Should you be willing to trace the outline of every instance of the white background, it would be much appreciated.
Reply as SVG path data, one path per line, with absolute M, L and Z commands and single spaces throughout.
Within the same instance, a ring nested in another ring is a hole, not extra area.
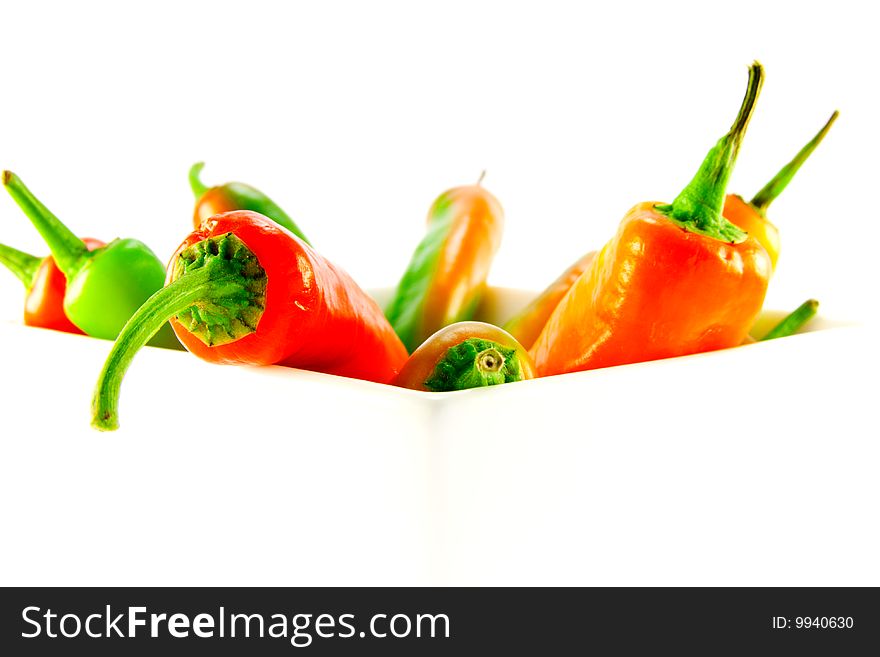
M 506 233 L 490 279 L 497 285 L 540 289 L 577 257 L 609 240 L 628 207 L 642 200 L 671 201 L 692 176 L 706 152 L 730 126 L 745 90 L 748 63 L 757 58 L 766 66 L 766 80 L 730 189 L 752 196 L 839 108 L 841 115 L 828 137 L 769 213 L 782 232 L 783 252 L 768 298 L 769 307 L 792 308 L 808 297 L 820 298 L 826 318 L 855 321 L 877 317 L 876 283 L 878 103 L 876 22 L 867 2 L 764 2 L 722 4 L 670 2 L 561 3 L 413 2 L 204 2 L 98 3 L 1 2 L 0 168 L 13 169 L 78 235 L 139 237 L 165 259 L 189 231 L 193 202 L 185 174 L 193 162 L 205 159 L 207 184 L 238 180 L 258 186 L 288 211 L 320 251 L 347 269 L 365 288 L 395 284 L 422 234 L 428 205 L 445 188 L 474 181 L 486 169 L 485 183 L 506 209 Z M 25 583 L 268 583 L 284 549 L 274 543 L 268 557 L 226 578 L 220 557 L 215 568 L 170 570 L 159 560 L 133 567 L 123 556 L 135 543 L 154 554 L 179 546 L 184 564 L 196 564 L 199 536 L 229 545 L 238 556 L 254 553 L 246 538 L 266 529 L 256 525 L 218 536 L 216 526 L 168 512 L 166 532 L 125 518 L 125 494 L 134 495 L 150 513 L 149 497 L 124 490 L 127 482 L 157 486 L 168 503 L 201 493 L 184 463 L 199 463 L 210 437 L 200 435 L 198 445 L 164 432 L 161 447 L 180 461 L 149 450 L 150 430 L 174 427 L 186 410 L 173 407 L 156 414 L 155 425 L 120 442 L 88 432 L 84 410 L 93 373 L 58 375 L 71 396 L 38 404 L 41 375 L 48 380 L 66 364 L 25 347 L 4 350 L 4 439 L 37 441 L 13 453 L 51 460 L 37 494 L 43 511 L 61 498 L 62 540 L 82 558 L 95 558 L 88 538 L 110 530 L 92 515 L 85 528 L 62 499 L 111 507 L 134 543 L 112 543 L 112 568 L 78 571 L 77 560 L 58 562 L 51 545 L 12 547 L 3 573 Z M 816 578 L 794 565 L 777 579 L 772 564 L 733 573 L 702 560 L 699 570 L 663 570 L 643 561 L 641 570 L 579 581 L 610 583 L 859 583 L 863 558 L 878 536 L 847 518 L 798 535 L 798 524 L 778 531 L 777 542 L 818 541 L 828 560 L 845 564 L 845 573 L 823 569 Z M 876 492 L 866 474 L 875 471 L 876 445 L 863 436 L 835 457 L 836 476 L 862 505 Z M 0 241 L 37 253 L 45 252 L 35 231 L 10 199 L 0 194 Z M 206 469 L 220 487 L 219 464 L 244 460 L 253 486 L 263 478 L 256 452 L 237 452 L 231 428 Z M 129 394 L 145 400 L 174 366 L 162 354 L 142 369 Z M 17 280 L 0 272 L 0 320 L 20 317 L 21 291 Z M 7 496 L 4 524 L 19 532 L 46 530 Z M 818 428 L 800 465 L 827 459 Z M 419 581 L 389 567 L 371 574 L 373 583 Z M 773 452 L 781 463 L 799 436 L 793 430 Z M 248 491 L 223 487 L 223 502 L 235 505 Z M 803 466 L 789 483 L 810 488 L 813 476 Z M 799 401 L 775 382 L 772 392 L 794 409 Z M 79 351 L 97 366 L 102 350 L 90 344 Z M 56 447 L 66 432 L 86 450 Z M 860 553 L 833 541 L 857 534 Z M 844 433 L 859 431 L 860 418 L 847 415 Z M 629 489 L 633 504 L 658 490 Z M 77 457 L 90 463 L 81 482 L 75 471 Z M 827 433 L 838 407 L 830 406 L 821 430 Z M 541 583 L 540 570 L 524 570 L 525 581 Z M 723 498 L 735 515 L 746 516 L 734 498 Z M 742 452 L 735 459 L 743 469 L 756 460 Z M 858 462 L 862 478 L 852 478 L 845 464 Z M 738 481 L 737 471 L 720 471 L 721 480 Z M 698 473 L 678 454 L 676 468 Z M 693 531 L 687 516 L 669 524 Z M 599 514 L 621 524 L 612 506 Z M 646 460 L 641 477 L 659 476 Z M 386 442 L 390 461 L 404 457 Z M 777 436 L 788 419 L 773 417 Z M 799 374 L 822 382 L 822 370 Z M 551 581 L 567 581 L 561 565 Z M 306 582 L 324 583 L 319 570 Z M 856 523 L 862 507 L 849 507 Z M 19 467 L 6 460 L 7 476 Z M 223 522 L 223 509 L 208 517 Z
M 395 284 L 423 230 L 430 202 L 447 187 L 474 181 L 487 168 L 485 184 L 506 207 L 506 233 L 491 276 L 495 284 L 540 289 L 573 259 L 609 240 L 625 210 L 641 200 L 671 201 L 692 176 L 708 148 L 730 127 L 745 89 L 747 65 L 757 57 L 766 67 L 767 81 L 729 188 L 749 198 L 814 134 L 835 108 L 842 114 L 829 136 L 769 214 L 782 231 L 783 253 L 767 304 L 788 309 L 811 295 L 820 299 L 827 315 L 849 318 L 869 313 L 865 277 L 875 280 L 874 243 L 878 95 L 874 69 L 879 53 L 868 3 L 746 2 L 714 7 L 701 3 L 539 3 L 241 2 L 63 3 L 6 3 L 0 22 L 3 79 L 0 166 L 14 170 L 75 232 L 99 237 L 134 236 L 148 243 L 164 259 L 187 233 L 193 204 L 185 175 L 192 161 L 206 160 L 205 182 L 245 181 L 267 192 L 296 220 L 317 247 L 369 287 Z M 11 200 L 0 198 L 0 240 L 40 254 L 45 247 Z M 3 276 L 1 314 L 18 315 L 16 281 Z

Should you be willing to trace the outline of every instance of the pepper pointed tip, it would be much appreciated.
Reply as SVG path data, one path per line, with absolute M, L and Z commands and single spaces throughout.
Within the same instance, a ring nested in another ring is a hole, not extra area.
M 115 398 L 109 399 L 104 395 L 99 394 L 97 389 L 91 403 L 91 427 L 99 431 L 106 432 L 117 430 L 119 426 L 118 415 L 115 405 L 118 399 L 118 392 Z
M 91 426 L 95 429 L 103 432 L 114 431 L 119 428 L 118 415 L 115 411 L 102 404 L 100 398 L 93 399 Z
M 97 415 L 92 419 L 91 426 L 95 429 L 102 432 L 107 432 L 116 431 L 119 427 L 118 419 L 114 416 L 108 413 L 101 415 Z

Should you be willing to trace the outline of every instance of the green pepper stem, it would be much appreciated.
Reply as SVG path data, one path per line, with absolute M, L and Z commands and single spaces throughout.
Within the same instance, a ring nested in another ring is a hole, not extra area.
M 724 135 L 708 153 L 696 175 L 670 205 L 657 206 L 657 210 L 665 214 L 684 229 L 727 242 L 738 243 L 746 239 L 747 234 L 723 217 L 722 212 L 728 180 L 735 164 L 739 149 L 763 83 L 763 67 L 755 61 L 749 68 L 748 86 L 738 114 L 728 133 Z
M 483 169 L 476 183 L 476 186 L 481 186 L 484 179 L 487 173 L 487 169 Z
M 815 149 L 822 141 L 839 115 L 839 112 L 835 110 L 823 127 L 813 138 L 810 142 L 805 145 L 794 158 L 777 173 L 755 196 L 751 201 L 751 205 L 763 214 L 769 206 L 787 186 L 802 165 L 810 156 Z
M 69 280 L 77 272 L 90 252 L 85 243 L 72 232 L 49 210 L 37 199 L 17 176 L 10 171 L 2 171 L 2 183 L 12 197 L 39 232 L 47 244 L 59 268 Z
M 794 334 L 800 330 L 806 323 L 816 315 L 820 303 L 816 299 L 811 299 L 806 301 L 776 325 L 763 337 L 758 341 L 764 341 L 789 336 Z
M 135 355 L 159 330 L 167 321 L 199 301 L 216 300 L 239 293 L 243 287 L 234 275 L 213 267 L 204 267 L 192 270 L 152 295 L 128 321 L 119 334 L 99 376 L 92 402 L 92 426 L 100 430 L 110 431 L 118 428 L 118 401 L 122 380 Z
M 205 164 L 204 162 L 197 162 L 190 168 L 189 175 L 189 183 L 197 201 L 201 198 L 209 188 L 202 182 L 200 176 Z
M 29 291 L 34 283 L 41 264 L 43 259 L 21 251 L 6 245 L 0 244 L 0 264 L 2 264 L 14 274 L 24 285 Z

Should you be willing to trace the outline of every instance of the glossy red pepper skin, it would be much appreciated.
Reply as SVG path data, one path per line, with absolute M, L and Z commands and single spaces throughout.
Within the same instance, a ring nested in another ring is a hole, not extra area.
M 200 241 L 230 233 L 234 234 L 254 253 L 267 275 L 265 308 L 255 332 L 227 344 L 210 347 L 175 319 L 170 320 L 175 333 L 188 350 L 205 360 L 218 363 L 278 364 L 380 382 L 389 382 L 407 359 L 407 352 L 376 303 L 341 269 L 328 261 L 285 229 L 259 214 L 247 211 L 235 211 L 213 217 L 186 238 L 172 257 L 168 270 L 170 283 L 174 274 L 176 261 L 181 252 Z
M 75 334 L 85 334 L 72 323 L 64 311 L 63 305 L 64 297 L 67 287 L 67 280 L 52 257 L 49 256 L 43 259 L 26 293 L 24 305 L 24 322 L 27 326 L 50 329 Z M 90 238 L 82 238 L 89 251 L 105 246 L 104 242 Z
M 100 373 L 93 400 L 93 426 L 101 430 L 118 429 L 118 403 L 122 380 L 137 351 L 169 320 L 181 344 L 202 359 L 216 363 L 262 365 L 276 364 L 384 383 L 391 382 L 407 359 L 407 351 L 377 304 L 345 272 L 316 253 L 300 239 L 265 216 L 249 211 L 232 211 L 207 220 L 184 240 L 167 265 L 167 284 L 148 299 L 122 329 Z
M 50 257 L 43 260 L 34 279 L 33 285 L 26 294 L 24 308 L 24 324 L 32 327 L 45 328 L 70 333 L 83 335 L 84 333 L 69 320 L 63 309 L 63 300 L 66 287 L 66 279 Z

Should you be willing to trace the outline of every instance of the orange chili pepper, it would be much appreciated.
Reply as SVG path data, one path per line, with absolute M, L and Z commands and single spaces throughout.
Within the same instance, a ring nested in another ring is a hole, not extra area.
M 0 262 L 16 275 L 26 287 L 24 310 L 24 323 L 28 326 L 51 329 L 76 334 L 85 334 L 67 317 L 63 307 L 64 296 L 67 288 L 67 281 L 65 275 L 58 267 L 52 256 L 41 258 L 23 252 L 5 245 L 0 245 Z M 89 251 L 105 246 L 104 242 L 90 238 L 82 238 Z
M 199 179 L 205 163 L 199 161 L 190 168 L 189 181 L 196 199 L 194 214 L 194 226 L 197 230 L 203 222 L 218 214 L 236 210 L 248 210 L 262 214 L 289 230 L 307 244 L 312 245 L 290 216 L 265 194 L 252 186 L 238 182 L 231 182 L 209 188 Z
M 839 113 L 835 111 L 820 132 L 748 203 L 740 195 L 730 194 L 726 196 L 723 212 L 724 217 L 759 241 L 769 253 L 774 270 L 778 258 L 780 243 L 778 228 L 766 218 L 766 208 L 783 191 L 800 167 L 812 153 L 825 136 Z M 504 328 L 528 348 L 532 346 L 555 308 L 571 286 L 589 266 L 596 255 L 595 251 L 587 254 L 575 263 L 519 313 L 504 324 Z
M 596 250 L 586 254 L 573 264 L 541 293 L 516 315 L 505 323 L 503 328 L 513 336 L 526 348 L 531 348 L 553 311 L 571 287 L 591 264 L 597 254 Z
M 449 325 L 438 331 L 419 346 L 406 362 L 392 383 L 398 386 L 424 391 L 443 392 L 495 385 L 534 378 L 534 365 L 526 350 L 514 337 L 499 327 L 482 322 L 466 321 Z
M 617 233 L 559 303 L 530 351 L 540 376 L 612 366 L 730 347 L 741 344 L 762 306 L 772 266 L 765 247 L 721 216 L 726 185 L 762 84 L 763 68 L 756 62 L 749 68 L 749 84 L 740 111 L 730 131 L 711 149 L 695 177 L 670 206 L 651 202 L 637 204 L 621 221 Z
M 767 251 L 774 269 L 777 263 L 780 247 L 779 229 L 766 218 L 766 210 L 786 187 L 793 177 L 823 139 L 840 113 L 835 111 L 823 127 L 806 146 L 761 189 L 749 203 L 740 196 L 732 194 L 727 195 L 723 211 L 725 218 L 760 241 Z
M 481 186 L 482 176 L 476 184 L 453 188 L 440 195 L 431 206 L 428 216 L 428 232 L 416 249 L 393 298 L 386 309 L 386 315 L 397 333 L 410 352 L 440 328 L 452 323 L 472 318 L 485 286 L 491 262 L 500 244 L 503 225 L 503 211 L 497 199 Z

